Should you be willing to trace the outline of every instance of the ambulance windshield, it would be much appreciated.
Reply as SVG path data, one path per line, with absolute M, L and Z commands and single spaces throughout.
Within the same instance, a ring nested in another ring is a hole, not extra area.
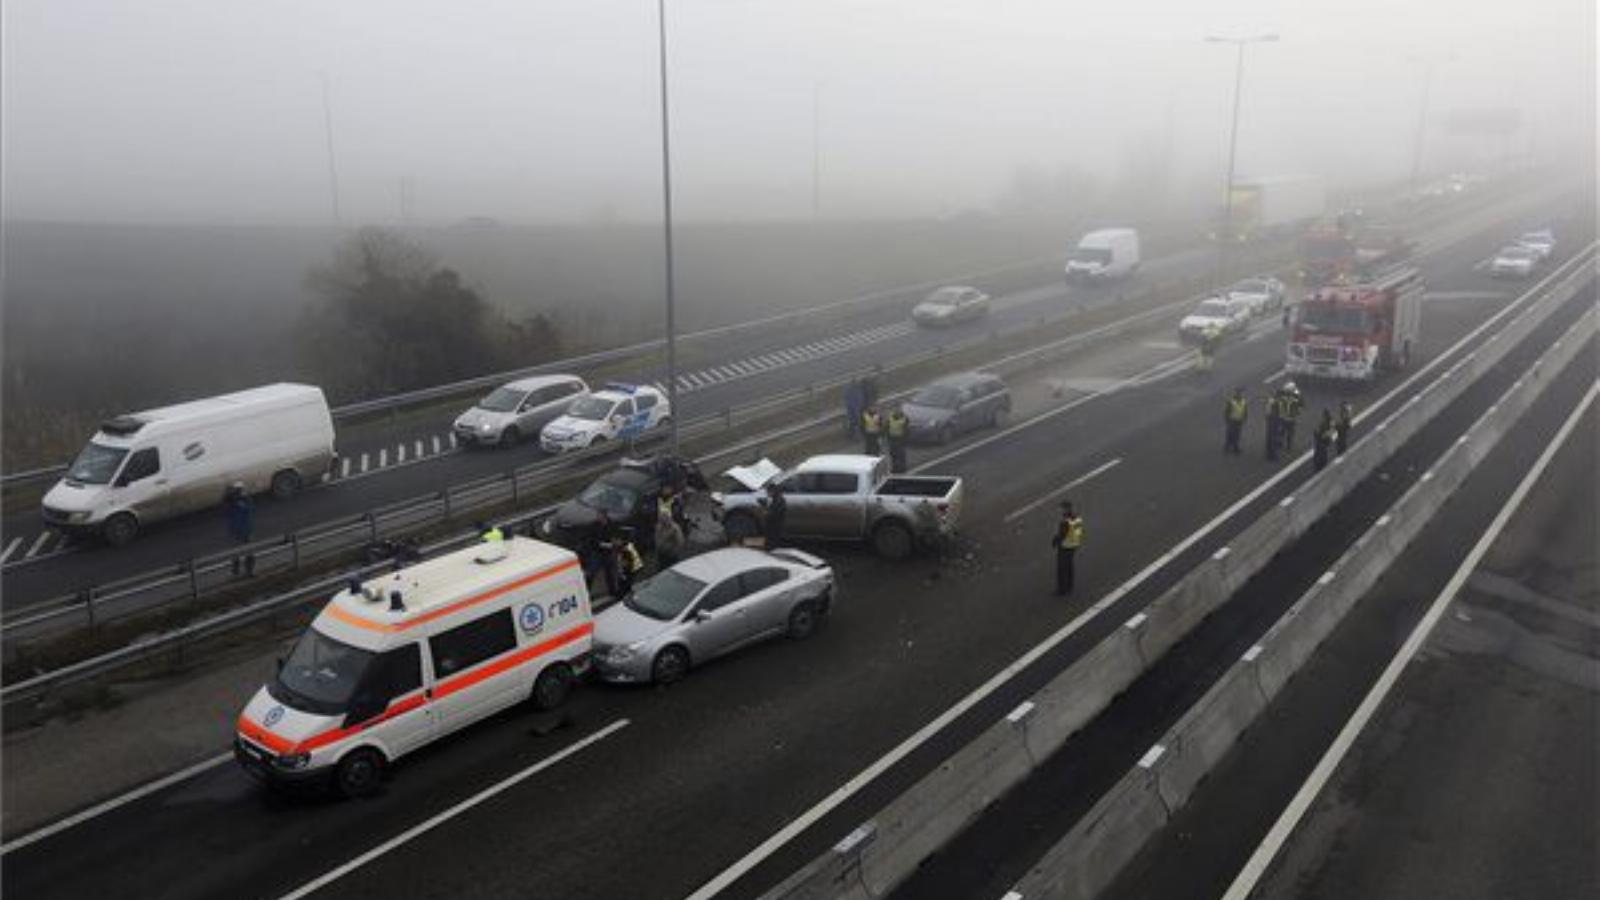
M 374 652 L 347 645 L 311 628 L 306 631 L 284 662 L 269 690 L 276 700 L 293 708 L 320 715 L 334 715 L 343 713 L 375 656 Z

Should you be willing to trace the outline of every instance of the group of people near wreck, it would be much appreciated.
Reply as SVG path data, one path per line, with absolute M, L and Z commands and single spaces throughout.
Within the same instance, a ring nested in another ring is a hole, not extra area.
M 1303 396 L 1294 382 L 1290 381 L 1262 398 L 1265 414 L 1264 449 L 1267 461 L 1277 461 L 1281 453 L 1292 453 L 1298 423 L 1304 407 Z M 1312 430 L 1313 465 L 1316 472 L 1325 467 L 1333 456 L 1342 456 L 1348 446 L 1354 415 L 1352 404 L 1346 400 L 1339 403 L 1337 412 L 1324 406 L 1320 419 Z M 1224 453 L 1241 454 L 1240 440 L 1249 415 L 1249 401 L 1241 386 L 1227 399 L 1224 409 L 1225 440 Z

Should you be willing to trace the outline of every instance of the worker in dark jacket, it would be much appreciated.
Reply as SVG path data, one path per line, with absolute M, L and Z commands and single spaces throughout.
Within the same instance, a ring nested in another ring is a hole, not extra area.
M 869 404 L 862 413 L 861 422 L 864 451 L 866 455 L 876 456 L 881 454 L 881 438 L 883 427 L 882 417 L 875 405 Z
M 1073 590 L 1075 577 L 1075 556 L 1082 544 L 1084 536 L 1084 527 L 1081 518 L 1077 516 L 1071 502 L 1063 502 L 1061 506 L 1062 514 L 1052 538 L 1052 546 L 1056 554 L 1056 596 L 1065 596 Z
M 1335 437 L 1335 447 L 1336 455 L 1342 456 L 1348 447 L 1349 434 L 1353 426 L 1353 409 L 1351 404 L 1347 399 L 1340 403 L 1338 415 L 1334 425 Z
M 241 545 L 248 544 L 253 539 L 255 507 L 253 499 L 249 495 L 242 482 L 234 482 L 227 491 L 224 503 L 229 533 L 234 543 Z M 233 557 L 231 568 L 233 574 L 238 576 L 241 572 L 247 576 L 254 576 L 255 558 L 253 552 Z
M 1335 437 L 1335 423 L 1331 411 L 1324 407 L 1320 420 L 1313 433 L 1313 461 L 1314 471 L 1320 471 L 1327 465 Z
M 902 407 L 897 406 L 888 414 L 885 431 L 891 462 L 891 473 L 904 473 L 907 468 L 907 443 L 909 428 L 909 420 Z
M 1243 387 L 1238 387 L 1226 401 L 1224 411 L 1225 435 L 1224 453 L 1241 454 L 1240 438 L 1248 416 L 1248 403 Z
M 1274 462 L 1278 460 L 1278 445 L 1281 429 L 1281 396 L 1277 394 L 1269 394 L 1265 399 L 1265 459 Z
M 767 495 L 764 502 L 764 535 L 766 547 L 771 549 L 779 545 L 782 540 L 785 523 L 787 505 L 782 486 L 778 481 L 772 481 L 767 484 L 766 489 Z

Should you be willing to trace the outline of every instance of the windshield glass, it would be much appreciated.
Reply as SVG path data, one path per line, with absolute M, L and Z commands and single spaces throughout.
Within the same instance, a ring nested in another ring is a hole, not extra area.
M 915 405 L 946 409 L 952 409 L 959 405 L 960 390 L 948 385 L 931 385 L 920 390 L 912 396 L 910 402 Z
M 678 617 L 704 588 L 706 583 L 684 575 L 673 569 L 667 569 L 646 580 L 634 589 L 624 601 L 627 607 L 647 617 L 664 621 Z
M 507 412 L 515 410 L 525 395 L 525 392 L 505 387 L 500 387 L 485 397 L 477 404 L 479 408 L 493 412 Z
M 630 488 L 601 480 L 591 484 L 581 492 L 577 499 L 581 505 L 605 513 L 611 517 L 622 517 L 632 513 L 637 499 L 637 492 Z
M 1072 254 L 1072 260 L 1077 262 L 1109 264 L 1113 256 L 1108 248 L 1087 248 L 1079 247 Z
M 1368 334 L 1371 330 L 1371 317 L 1365 310 L 1322 303 L 1307 303 L 1302 305 L 1299 315 L 1299 324 L 1308 331 L 1345 334 Z
M 943 288 L 929 295 L 925 301 L 928 305 L 943 306 L 953 306 L 958 303 L 960 296 L 960 289 L 950 288 Z
M 1504 258 L 1516 260 L 1527 259 L 1531 257 L 1532 253 L 1528 248 L 1522 247 L 1510 247 L 1501 251 L 1500 256 Z
M 296 644 L 269 689 L 274 698 L 286 705 L 314 714 L 331 715 L 344 712 L 374 657 L 374 653 L 342 643 L 313 628 L 307 630 Z
M 122 461 L 129 451 L 123 448 L 113 448 L 90 442 L 80 453 L 69 468 L 65 477 L 68 480 L 85 484 L 108 484 L 115 475 Z
M 567 415 L 584 420 L 597 421 L 605 419 L 614 407 L 616 401 L 589 396 L 579 400 L 569 408 Z
M 1211 300 L 1200 303 L 1196 308 L 1194 314 L 1198 316 L 1210 318 L 1226 318 L 1229 313 L 1229 308 L 1226 302 L 1219 300 Z

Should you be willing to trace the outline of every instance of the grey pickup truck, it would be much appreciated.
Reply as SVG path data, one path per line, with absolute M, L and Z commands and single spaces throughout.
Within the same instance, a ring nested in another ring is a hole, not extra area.
M 964 486 L 960 477 L 891 475 L 887 460 L 879 456 L 841 454 L 811 457 L 786 473 L 768 460 L 727 470 L 733 489 L 715 496 L 723 511 L 723 524 L 730 541 L 738 542 L 761 533 L 762 501 L 766 484 L 775 480 L 782 486 L 786 503 L 784 534 L 788 537 L 869 542 L 879 555 L 892 559 L 906 558 L 917 549 L 953 534 L 962 505 Z

